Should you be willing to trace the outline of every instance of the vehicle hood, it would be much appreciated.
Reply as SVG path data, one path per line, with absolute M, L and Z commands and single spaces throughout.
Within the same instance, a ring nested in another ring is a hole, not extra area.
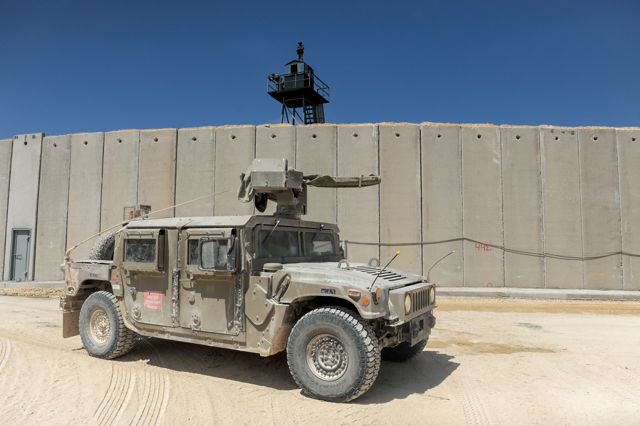
M 283 265 L 283 270 L 289 274 L 293 282 L 303 282 L 313 284 L 343 285 L 350 288 L 355 288 L 368 289 L 371 285 L 379 272 L 379 276 L 375 281 L 375 286 L 385 289 L 393 289 L 416 283 L 423 282 L 423 276 L 412 274 L 389 268 L 380 273 L 381 268 L 369 266 L 363 263 L 350 263 L 349 268 L 343 263 L 339 268 L 337 262 L 305 262 L 303 263 L 291 263 Z

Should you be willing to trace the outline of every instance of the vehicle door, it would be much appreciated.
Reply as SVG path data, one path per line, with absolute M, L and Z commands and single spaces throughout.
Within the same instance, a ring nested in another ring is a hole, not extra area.
M 124 297 L 125 305 L 132 319 L 136 322 L 153 325 L 172 326 L 171 314 L 172 310 L 171 285 L 171 274 L 167 272 L 167 232 L 163 229 L 158 230 L 127 230 L 122 239 L 122 250 L 116 254 L 122 256 L 122 266 L 124 287 Z
M 180 323 L 181 327 L 215 333 L 236 335 L 240 332 L 238 324 L 234 321 L 237 310 L 241 308 L 236 305 L 236 288 L 238 276 L 238 256 L 239 250 L 236 229 L 191 229 L 183 230 L 180 235 L 181 241 L 180 248 L 184 260 L 180 282 Z

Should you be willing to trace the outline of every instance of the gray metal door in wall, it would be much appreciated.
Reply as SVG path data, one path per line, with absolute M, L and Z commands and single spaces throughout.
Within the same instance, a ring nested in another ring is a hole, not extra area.
M 10 279 L 13 281 L 22 281 L 26 280 L 28 276 L 29 260 L 29 254 L 31 231 L 29 230 L 13 230 L 12 239 L 11 274 Z

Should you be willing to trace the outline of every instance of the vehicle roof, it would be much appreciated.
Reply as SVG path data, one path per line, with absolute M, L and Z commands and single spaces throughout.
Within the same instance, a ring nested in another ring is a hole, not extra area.
M 170 218 L 148 219 L 131 221 L 126 228 L 153 228 L 202 227 L 237 227 L 246 225 L 253 216 L 249 215 L 241 216 L 221 216 L 199 217 L 186 217 Z
M 135 220 L 129 222 L 125 227 L 129 229 L 162 228 L 196 228 L 219 227 L 233 227 L 254 226 L 257 224 L 273 224 L 278 221 L 282 223 L 282 226 L 298 226 L 310 228 L 319 228 L 323 227 L 326 229 L 338 230 L 337 225 L 330 223 L 316 222 L 290 218 L 275 217 L 271 215 L 240 215 L 236 216 L 219 216 L 166 218 Z

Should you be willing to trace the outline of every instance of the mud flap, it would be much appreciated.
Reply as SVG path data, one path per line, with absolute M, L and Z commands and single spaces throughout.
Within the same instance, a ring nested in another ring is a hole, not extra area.
M 68 312 L 63 312 L 63 321 L 62 328 L 63 338 L 67 338 L 79 335 L 79 320 L 80 310 Z

